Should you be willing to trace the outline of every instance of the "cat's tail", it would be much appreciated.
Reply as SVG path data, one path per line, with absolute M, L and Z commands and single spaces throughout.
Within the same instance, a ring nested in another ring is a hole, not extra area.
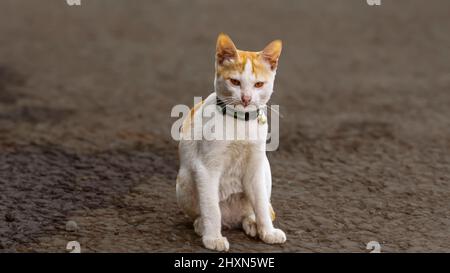
M 271 217 L 271 220 L 274 221 L 276 217 L 276 215 L 270 202 L 269 205 L 269 209 Z

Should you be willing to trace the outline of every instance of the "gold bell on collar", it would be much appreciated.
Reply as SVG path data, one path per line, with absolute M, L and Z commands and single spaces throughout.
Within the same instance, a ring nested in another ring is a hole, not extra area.
M 258 123 L 261 124 L 265 124 L 267 122 L 267 118 L 265 114 L 264 115 L 264 111 L 260 111 L 257 117 Z

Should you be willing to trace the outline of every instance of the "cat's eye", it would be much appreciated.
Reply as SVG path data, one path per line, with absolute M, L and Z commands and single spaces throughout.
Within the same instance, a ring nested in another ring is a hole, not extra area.
M 240 84 L 241 84 L 239 80 L 233 79 L 229 79 L 232 84 L 236 86 L 240 86 Z
M 256 82 L 254 85 L 255 88 L 259 88 L 263 87 L 264 83 L 265 82 Z

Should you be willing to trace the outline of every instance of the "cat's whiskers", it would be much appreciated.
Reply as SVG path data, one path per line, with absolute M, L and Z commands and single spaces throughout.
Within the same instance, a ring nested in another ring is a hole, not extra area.
M 225 103 L 227 105 L 234 105 L 240 103 L 240 101 L 236 99 L 232 98 L 225 98 L 220 100 Z
M 224 104 L 228 105 L 235 106 L 241 103 L 240 100 L 235 99 L 235 98 L 228 97 L 226 98 L 221 98 L 221 100 Z M 270 105 L 266 105 L 267 109 L 275 113 L 282 118 L 284 118 L 284 116 L 278 110 L 274 108 Z

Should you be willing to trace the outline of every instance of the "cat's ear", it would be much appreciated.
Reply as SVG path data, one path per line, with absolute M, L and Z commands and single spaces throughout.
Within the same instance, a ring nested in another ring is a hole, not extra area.
M 216 57 L 217 63 L 221 65 L 224 61 L 229 60 L 231 60 L 237 58 L 237 50 L 233 42 L 229 36 L 223 33 L 220 33 L 217 40 L 216 51 Z
M 262 58 L 265 60 L 269 63 L 272 70 L 274 70 L 277 68 L 278 60 L 280 56 L 282 48 L 282 44 L 281 40 L 275 40 L 270 43 L 265 47 L 261 53 Z

